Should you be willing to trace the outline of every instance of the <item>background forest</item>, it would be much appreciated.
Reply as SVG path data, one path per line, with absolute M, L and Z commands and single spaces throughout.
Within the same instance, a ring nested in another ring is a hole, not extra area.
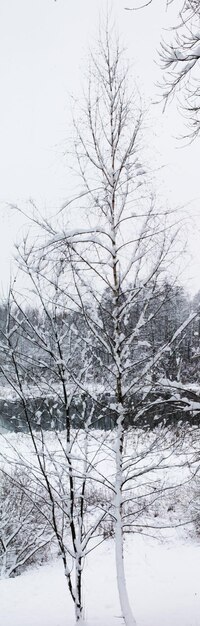
M 14 305 L 10 313 L 7 304 L 2 304 L 0 310 L 1 350 L 1 429 L 27 432 L 27 426 L 14 387 L 8 387 L 8 382 L 13 372 L 13 366 L 10 351 L 7 347 L 7 328 L 9 312 L 9 333 L 10 345 L 20 357 L 20 373 L 23 383 L 28 389 L 33 414 L 32 418 L 35 428 L 53 429 L 55 424 L 62 430 L 64 423 L 64 417 L 62 401 L 59 397 L 59 379 L 55 364 L 55 347 L 52 336 L 52 312 L 50 308 L 44 313 L 40 307 L 19 309 Z M 153 368 L 148 381 L 144 387 L 143 382 L 137 394 L 137 402 L 133 410 L 131 392 L 127 399 L 128 413 L 126 419 L 127 425 L 152 427 L 161 421 L 168 424 L 189 423 L 199 423 L 200 347 L 200 323 L 197 316 L 181 333 Z M 81 369 L 83 373 L 81 384 L 72 400 L 71 411 L 74 425 L 81 426 L 82 422 L 81 406 L 84 396 L 88 403 L 87 413 L 90 409 L 92 398 L 87 396 L 87 390 L 98 397 L 98 401 L 93 419 L 93 425 L 108 429 L 113 426 L 112 411 L 108 408 L 109 384 L 107 391 L 102 371 L 109 363 L 108 357 L 102 349 L 100 340 L 94 336 L 87 324 L 87 317 L 78 311 L 69 310 L 59 307 L 54 322 L 62 339 L 62 356 L 75 377 Z M 145 361 L 152 358 L 157 351 L 164 343 L 168 344 L 177 329 L 193 311 L 197 309 L 200 299 L 199 293 L 191 299 L 183 288 L 165 282 L 157 291 L 156 298 L 149 307 L 149 321 L 142 329 L 139 340 L 134 337 L 130 343 L 129 352 L 131 363 L 128 374 L 128 380 L 132 381 L 136 371 L 141 370 Z M 103 294 L 100 305 L 97 309 L 96 314 L 108 336 L 113 334 L 112 299 L 107 289 Z M 136 327 L 143 308 L 142 292 L 130 309 L 126 328 L 128 335 Z M 52 345 L 52 350 L 47 355 L 39 338 L 41 331 L 47 345 Z M 58 397 L 55 402 L 55 389 Z

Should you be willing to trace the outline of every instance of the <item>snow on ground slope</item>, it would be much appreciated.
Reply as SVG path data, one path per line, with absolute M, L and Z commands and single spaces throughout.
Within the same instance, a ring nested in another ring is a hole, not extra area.
M 129 595 L 138 626 L 199 626 L 200 622 L 200 544 L 188 542 L 184 543 L 177 537 L 177 542 L 168 540 L 165 544 L 135 535 L 129 537 L 125 544 L 125 557 Z M 31 569 L 19 577 L 0 581 L 0 626 L 74 626 L 73 608 L 66 585 L 61 561 L 59 560 L 38 568 Z M 100 547 L 98 551 L 90 554 L 87 559 L 85 572 L 84 593 L 86 608 L 86 620 L 87 626 L 122 626 L 123 622 L 121 618 L 116 586 L 113 541 L 109 540 Z

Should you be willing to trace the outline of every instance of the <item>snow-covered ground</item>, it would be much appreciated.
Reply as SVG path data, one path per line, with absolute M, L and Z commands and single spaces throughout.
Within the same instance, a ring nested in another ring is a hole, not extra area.
M 177 447 L 175 443 L 168 436 L 163 449 L 152 448 L 152 439 L 155 435 L 148 432 L 143 438 L 139 431 L 129 432 L 126 444 L 126 455 L 136 461 L 136 475 L 141 462 L 145 468 L 146 462 L 155 467 L 154 473 L 148 472 L 148 480 L 159 481 L 158 486 L 162 483 L 165 487 L 164 498 L 158 509 L 151 503 L 149 510 L 144 509 L 142 514 L 144 523 L 142 534 L 128 535 L 124 543 L 125 563 L 130 601 L 138 626 L 200 626 L 200 547 L 192 524 L 185 527 L 157 530 L 156 526 L 182 523 L 183 515 L 187 514 L 187 506 L 191 496 L 191 483 L 183 485 L 182 489 L 169 490 L 169 486 L 179 484 L 180 476 L 186 480 L 189 470 L 188 462 L 197 452 L 197 430 Z M 15 578 L 0 579 L 0 626 L 73 626 L 75 621 L 73 604 L 71 600 L 64 575 L 62 562 L 59 558 L 41 566 L 29 567 L 26 572 Z M 113 539 L 109 539 L 86 557 L 83 584 L 84 604 L 86 608 L 85 618 L 87 626 L 119 626 L 123 624 L 117 592 Z M 34 452 L 28 435 L 10 433 L 5 436 L 1 435 L 1 447 L 0 464 L 7 468 L 17 460 L 26 469 L 35 465 Z M 111 479 L 113 471 L 113 455 L 114 445 L 113 434 L 92 431 L 90 453 L 97 461 L 101 471 Z M 52 459 L 58 459 L 62 470 L 62 457 L 59 442 L 53 433 L 46 433 L 48 458 L 52 466 Z M 145 536 L 145 523 L 155 526 L 150 531 L 155 538 Z M 104 444 L 97 459 L 96 454 L 99 444 L 100 434 Z M 75 441 L 75 460 L 78 453 L 78 441 Z M 147 447 L 147 457 L 142 455 L 144 447 Z M 80 431 L 80 443 L 83 435 Z M 138 524 L 138 528 L 141 522 L 139 517 Z M 158 465 L 160 461 L 159 477 Z
M 177 533 L 177 537 L 163 544 L 137 535 L 129 537 L 125 544 L 125 558 L 129 595 L 138 626 L 200 626 L 200 544 L 188 542 L 184 544 Z M 41 567 L 31 569 L 17 578 L 0 580 L 0 626 L 74 626 L 73 606 L 69 594 L 65 580 L 61 561 L 57 560 Z M 113 540 L 103 543 L 99 549 L 88 556 L 85 570 L 84 595 L 87 608 L 85 617 L 87 626 L 119 626 L 123 624 L 120 611 L 116 587 Z

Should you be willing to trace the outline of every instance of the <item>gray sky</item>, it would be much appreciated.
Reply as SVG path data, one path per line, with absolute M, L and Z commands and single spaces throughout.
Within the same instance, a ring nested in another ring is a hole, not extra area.
M 189 265 L 183 277 L 190 291 L 195 292 L 200 288 L 199 271 L 200 264 L 199 157 L 199 140 L 190 146 L 182 148 L 176 137 L 179 132 L 184 132 L 184 122 L 177 113 L 175 102 L 163 116 L 161 105 L 150 105 L 151 100 L 156 101 L 160 94 L 154 83 L 161 77 L 157 54 L 162 26 L 166 26 L 172 18 L 170 13 L 165 11 L 165 0 L 154 0 L 153 5 L 140 12 L 126 12 L 124 6 L 131 6 L 134 0 L 83 0 L 0 0 L 0 83 L 1 87 L 0 110 L 0 202 L 1 221 L 0 240 L 0 285 L 5 292 L 10 277 L 10 261 L 14 240 L 19 239 L 22 232 L 23 220 L 16 212 L 9 209 L 9 202 L 24 208 L 29 198 L 33 198 L 38 207 L 47 211 L 57 210 L 68 196 L 71 182 L 66 164 L 66 149 L 70 123 L 70 94 L 78 95 L 84 82 L 84 74 L 86 70 L 88 47 L 92 48 L 98 26 L 99 13 L 111 3 L 118 28 L 135 76 L 148 112 L 147 120 L 150 127 L 148 131 L 148 158 L 152 167 L 167 164 L 155 176 L 155 183 L 159 191 L 168 197 L 170 204 L 174 205 L 192 202 L 187 208 L 191 218 L 189 231 L 188 259 Z

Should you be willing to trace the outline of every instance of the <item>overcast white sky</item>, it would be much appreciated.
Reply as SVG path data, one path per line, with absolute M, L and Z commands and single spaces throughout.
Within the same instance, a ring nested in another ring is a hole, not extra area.
M 154 83 L 161 77 L 157 52 L 162 29 L 170 20 L 170 13 L 166 17 L 165 0 L 153 0 L 153 5 L 140 12 L 127 12 L 124 7 L 133 5 L 133 0 L 82 0 L 0 0 L 0 84 L 1 88 L 0 109 L 0 205 L 1 219 L 0 242 L 0 285 L 5 291 L 10 277 L 10 260 L 14 241 L 20 237 L 23 219 L 9 209 L 9 202 L 24 207 L 25 202 L 31 197 L 41 209 L 53 211 L 58 209 L 68 196 L 70 184 L 65 153 L 70 121 L 69 95 L 73 93 L 77 94 L 84 81 L 84 72 L 86 68 L 88 47 L 92 47 L 98 25 L 99 13 L 111 3 L 122 40 L 127 48 L 127 54 L 149 112 L 148 118 L 151 129 L 148 134 L 153 169 L 155 163 L 167 164 L 157 177 L 157 183 L 173 205 L 193 201 L 188 210 L 192 219 L 190 233 L 189 251 L 190 265 L 184 276 L 187 286 L 193 293 L 200 288 L 199 270 L 200 264 L 199 157 L 200 139 L 190 146 L 182 148 L 175 138 L 178 132 L 184 132 L 184 122 L 177 113 L 175 102 L 163 116 L 161 105 L 150 105 L 151 100 L 157 100 L 159 92 Z

